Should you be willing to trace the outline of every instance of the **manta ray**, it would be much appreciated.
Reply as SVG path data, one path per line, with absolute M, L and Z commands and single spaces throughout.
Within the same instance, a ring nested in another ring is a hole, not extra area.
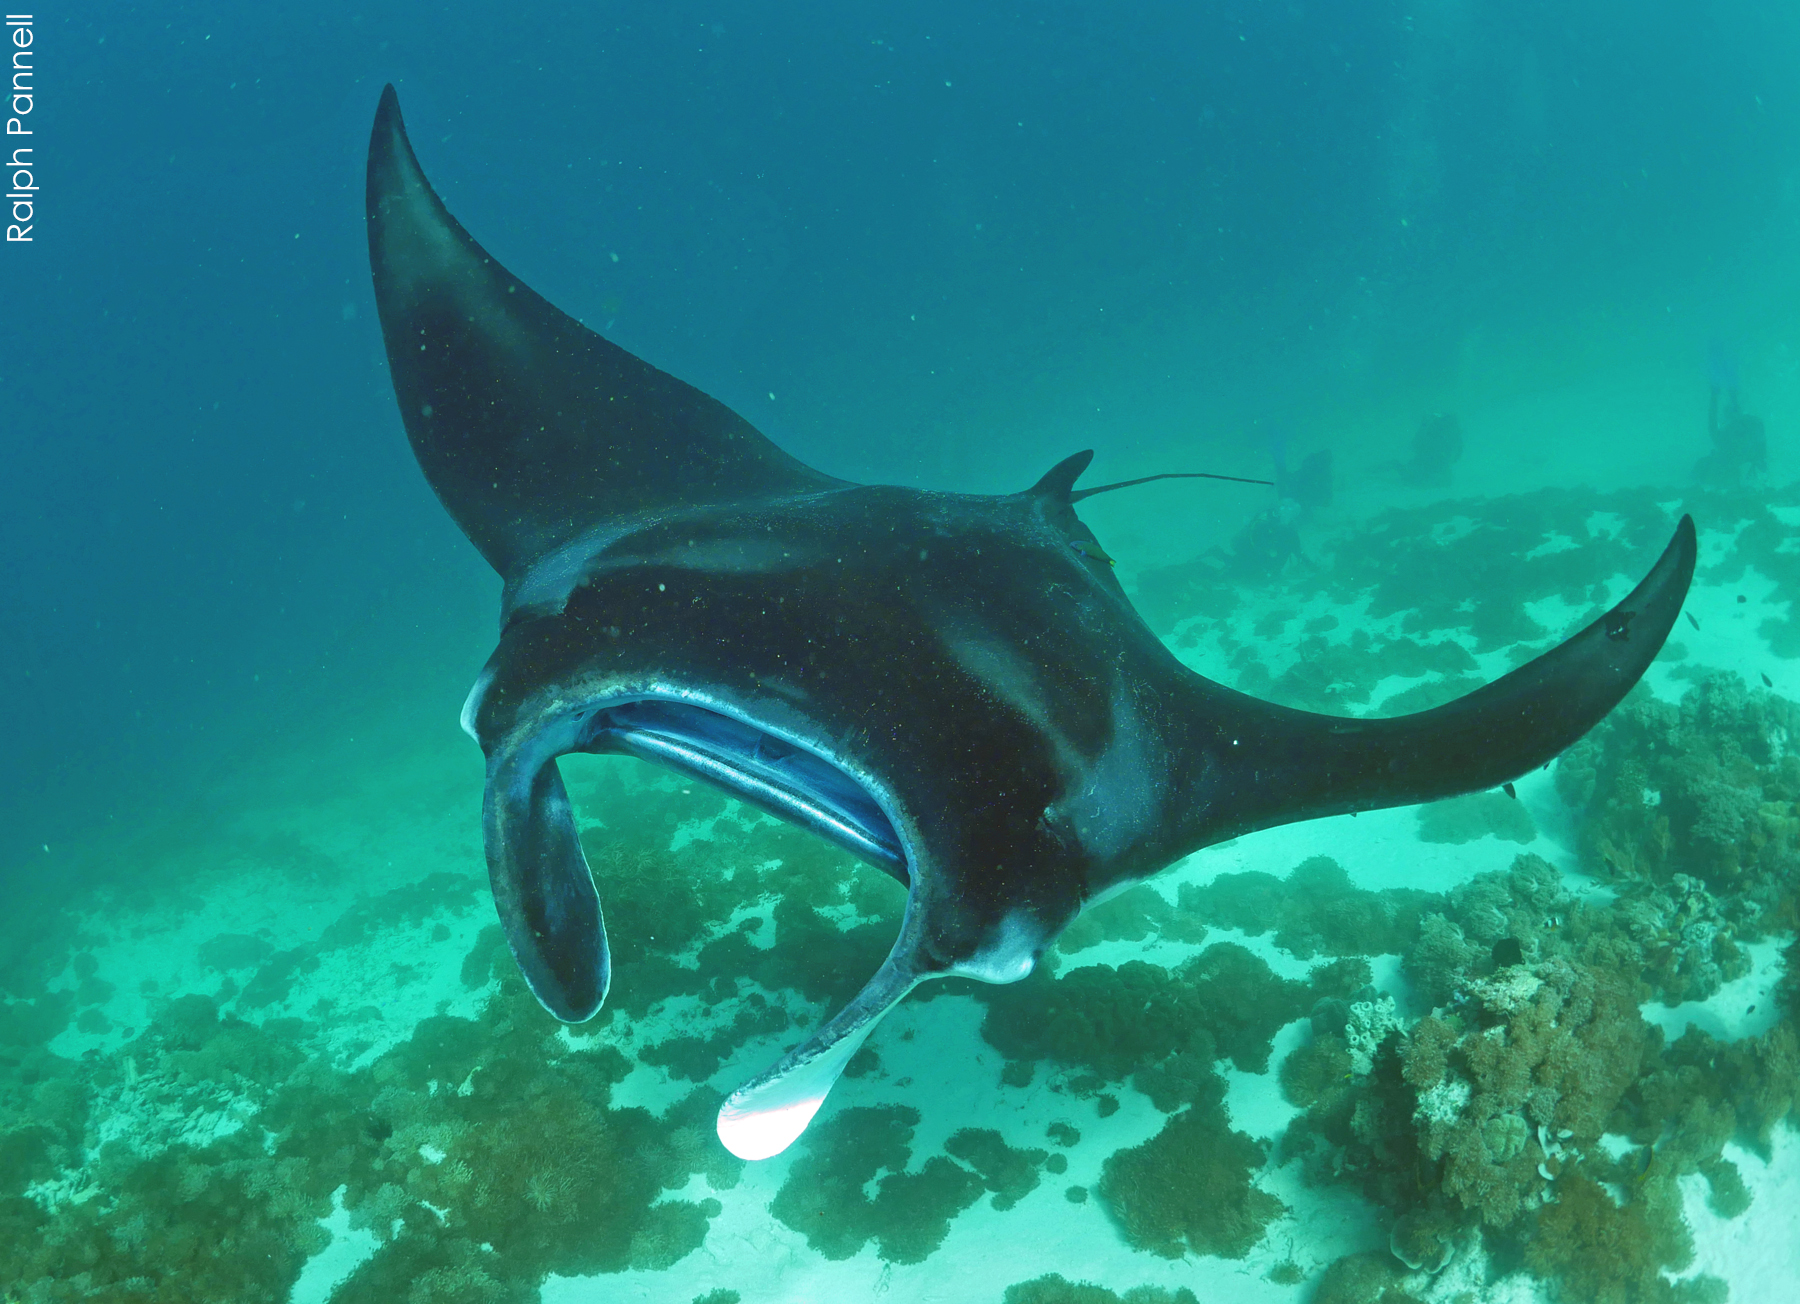
M 1399 718 L 1338 718 L 1271 705 L 1206 679 L 1183 665 L 1140 618 L 1076 504 L 1110 486 L 1076 487 L 1093 453 L 1066 456 L 1023 491 L 996 497 L 846 482 L 803 465 L 718 401 L 628 353 L 551 305 L 492 258 L 449 213 L 421 171 L 390 85 L 376 111 L 367 168 L 367 232 L 379 315 L 402 422 L 430 487 L 504 583 L 499 642 L 463 706 L 462 723 L 487 758 L 482 830 L 493 895 L 512 953 L 537 1000 L 560 1021 L 585 1022 L 602 1009 L 611 976 L 601 907 L 556 762 L 565 753 L 622 753 L 663 765 L 809 830 L 898 879 L 908 898 L 892 953 L 848 1005 L 722 1104 L 716 1125 L 723 1145 L 747 1160 L 777 1155 L 801 1134 L 872 1027 L 918 983 L 950 974 L 1002 984 L 1022 978 L 1079 913 L 1200 849 L 1278 824 L 1431 800 L 1499 786 L 1547 763 L 1608 714 L 1646 670 L 1679 614 L 1696 562 L 1695 527 L 1685 515 L 1646 578 L 1609 612 L 1539 658 L 1444 706 Z

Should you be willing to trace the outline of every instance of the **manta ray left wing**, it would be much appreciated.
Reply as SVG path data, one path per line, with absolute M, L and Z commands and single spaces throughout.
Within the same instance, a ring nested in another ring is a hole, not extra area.
M 787 455 L 726 406 L 617 347 L 551 305 L 493 259 L 448 212 L 426 179 L 408 141 L 395 90 L 383 90 L 371 137 L 367 171 L 367 229 L 377 301 L 397 398 L 410 441 L 430 484 L 463 531 L 503 577 L 514 582 L 532 562 L 609 519 L 653 510 L 828 488 L 840 483 Z
M 725 405 L 617 347 L 547 302 L 492 258 L 449 213 L 417 164 L 392 85 L 382 93 L 371 135 L 367 167 L 366 216 L 373 281 L 395 392 L 410 441 L 428 481 L 457 524 L 507 583 L 509 599 L 545 557 L 612 525 L 712 503 L 813 492 L 840 484 L 786 454 Z M 535 993 L 551 1012 L 569 1021 L 590 1018 L 605 998 L 610 969 L 601 910 L 553 758 L 526 774 L 489 782 L 484 813 L 491 880 L 509 943 Z M 479 689 L 464 716 L 467 727 L 479 700 Z

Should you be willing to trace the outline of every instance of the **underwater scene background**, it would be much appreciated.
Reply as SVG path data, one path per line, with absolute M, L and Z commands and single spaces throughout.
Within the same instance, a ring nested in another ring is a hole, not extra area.
M 1781 1300 L 1800 1278 L 1800 968 L 1800 707 L 1800 9 L 1776 4 L 1227 3 L 1211 4 L 434 6 L 89 6 L 32 13 L 34 230 L 6 247 L 0 630 L 9 677 L 0 781 L 0 1298 L 25 1301 L 989 1301 L 1007 1304 Z M 893 942 L 903 889 L 815 838 L 637 761 L 579 757 L 564 765 L 615 951 L 611 1000 L 594 1022 L 563 1028 L 529 996 L 498 932 L 480 850 L 481 759 L 455 717 L 490 645 L 497 583 L 434 501 L 403 442 L 368 284 L 360 188 L 369 117 L 385 80 L 405 95 L 415 145 L 450 207 L 513 271 L 606 336 L 725 401 L 807 463 L 851 479 L 1009 493 L 1078 447 L 1097 449 L 1094 483 L 1188 469 L 1275 479 L 1275 489 L 1175 480 L 1082 505 L 1146 622 L 1194 670 L 1262 698 L 1346 716 L 1419 711 L 1492 679 L 1589 621 L 1642 574 L 1684 511 L 1700 525 L 1701 565 L 1682 621 L 1642 686 L 1593 734 L 1511 790 L 1276 829 L 1202 852 L 1083 916 L 1023 983 L 928 983 L 877 1029 L 806 1135 L 779 1158 L 746 1164 L 721 1149 L 711 1123 L 720 1100 L 845 1002 Z

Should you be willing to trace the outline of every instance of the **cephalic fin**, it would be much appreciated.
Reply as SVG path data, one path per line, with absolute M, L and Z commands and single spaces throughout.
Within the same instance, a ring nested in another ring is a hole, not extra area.
M 781 1153 L 804 1131 L 850 1060 L 879 1021 L 889 1013 L 920 979 L 907 964 L 891 955 L 856 997 L 805 1042 L 788 1053 L 769 1069 L 732 1093 L 718 1112 L 717 1129 L 721 1141 L 734 1155 L 747 1160 L 765 1159 Z

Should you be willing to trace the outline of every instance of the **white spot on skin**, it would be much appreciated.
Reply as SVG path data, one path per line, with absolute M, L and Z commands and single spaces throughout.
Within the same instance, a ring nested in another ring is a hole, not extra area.
M 1111 742 L 1079 778 L 1079 785 L 1061 804 L 1082 846 L 1103 861 L 1114 860 L 1156 823 L 1163 802 L 1160 782 L 1145 752 L 1143 727 L 1122 681 L 1113 686 Z
M 685 545 L 642 552 L 612 550 L 630 548 L 633 537 L 660 523 L 656 518 L 641 518 L 631 524 L 594 531 L 558 549 L 536 562 L 504 596 L 503 615 L 529 606 L 560 613 L 573 590 L 592 575 L 650 565 L 667 566 L 708 574 L 766 573 L 812 565 L 820 560 L 811 550 L 783 544 L 781 540 L 755 537 L 685 540 Z
M 969 961 L 956 965 L 952 971 L 957 975 L 996 984 L 1007 984 L 1021 980 L 1033 971 L 1037 951 L 1045 940 L 1041 930 L 1023 910 L 1014 910 L 1005 917 L 986 947 Z
M 480 706 L 486 690 L 495 676 L 495 669 L 491 665 L 484 668 L 473 685 L 461 711 L 460 720 L 461 727 L 468 736 L 479 744 L 480 740 L 475 725 Z

